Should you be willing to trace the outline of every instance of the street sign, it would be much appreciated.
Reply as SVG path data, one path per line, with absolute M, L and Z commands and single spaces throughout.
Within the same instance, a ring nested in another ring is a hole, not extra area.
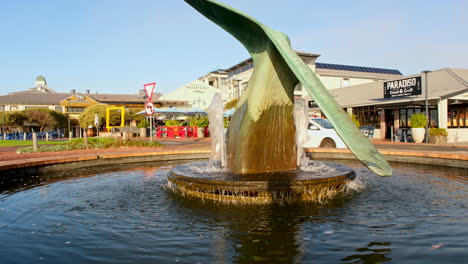
M 152 100 L 152 96 L 154 92 L 154 89 L 156 85 L 156 83 L 149 83 L 144 85 L 144 89 L 146 94 L 146 97 L 147 101 L 151 101 Z
M 152 102 L 147 102 L 145 105 L 145 110 L 147 115 L 153 115 L 154 113 L 154 106 Z

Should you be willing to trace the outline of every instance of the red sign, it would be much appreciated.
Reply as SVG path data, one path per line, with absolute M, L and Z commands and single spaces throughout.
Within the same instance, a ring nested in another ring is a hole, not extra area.
M 154 106 L 152 102 L 147 102 L 145 105 L 145 110 L 147 115 L 153 115 L 154 113 Z
M 144 85 L 144 89 L 146 94 L 147 101 L 151 101 L 152 100 L 152 96 L 154 92 L 154 89 L 156 85 L 156 83 L 149 83 Z

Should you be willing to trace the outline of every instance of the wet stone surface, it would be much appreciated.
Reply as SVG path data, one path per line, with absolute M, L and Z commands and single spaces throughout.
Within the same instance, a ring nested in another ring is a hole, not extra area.
M 168 188 L 180 194 L 225 203 L 247 203 L 260 204 L 300 202 L 298 201 L 322 202 L 337 195 L 346 189 L 346 184 L 355 178 L 353 170 L 346 166 L 338 164 L 315 161 L 308 161 L 300 170 L 239 175 L 212 165 L 207 162 L 199 162 L 180 165 L 173 169 L 168 176 Z

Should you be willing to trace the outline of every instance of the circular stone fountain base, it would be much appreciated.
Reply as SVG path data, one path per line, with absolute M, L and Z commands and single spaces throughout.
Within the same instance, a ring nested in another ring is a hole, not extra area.
M 353 170 L 346 166 L 338 164 L 323 162 L 311 161 L 305 170 L 239 175 L 210 166 L 209 162 L 197 162 L 180 165 L 171 170 L 168 176 L 168 188 L 183 195 L 198 197 L 204 199 L 217 201 L 225 203 L 250 203 L 254 204 L 285 203 L 301 201 L 318 202 L 322 202 L 335 196 L 345 190 L 347 183 L 355 178 L 355 174 Z

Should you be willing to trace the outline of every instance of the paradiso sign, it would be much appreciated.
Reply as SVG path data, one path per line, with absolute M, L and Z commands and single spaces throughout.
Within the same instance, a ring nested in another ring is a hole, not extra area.
M 404 79 L 392 81 L 384 82 L 384 98 L 390 98 L 407 96 L 414 95 L 422 95 L 421 80 L 421 76 Z

